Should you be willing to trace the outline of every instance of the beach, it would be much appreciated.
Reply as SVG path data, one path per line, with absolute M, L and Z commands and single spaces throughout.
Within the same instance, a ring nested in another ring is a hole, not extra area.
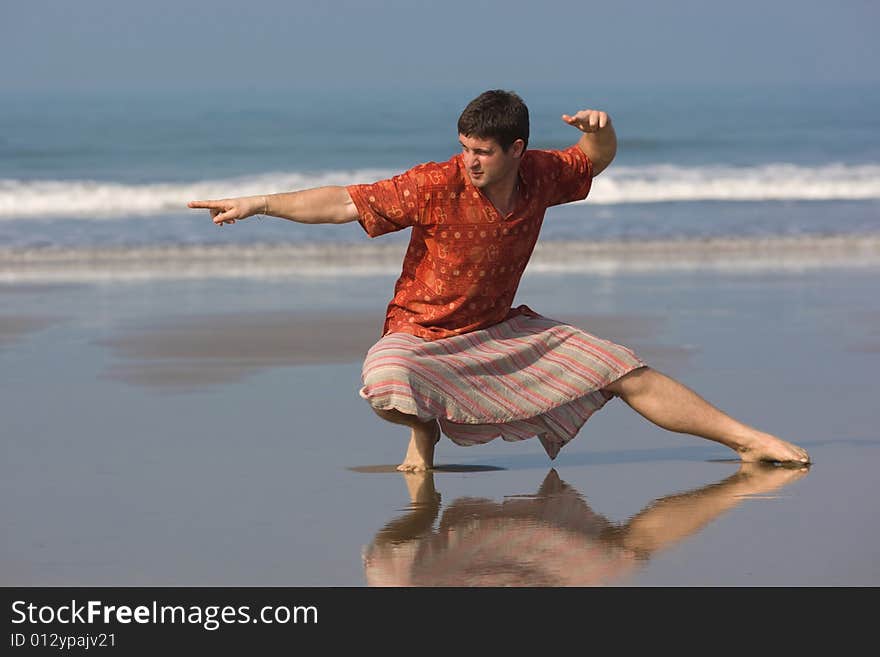
M 807 84 L 714 83 L 516 83 L 530 115 L 529 149 L 566 149 L 579 137 L 559 114 L 593 106 L 612 115 L 620 146 L 613 164 L 594 180 L 587 200 L 550 207 L 514 302 L 629 347 L 649 365 L 679 380 L 737 419 L 801 445 L 815 460 L 809 471 L 739 466 L 734 453 L 715 442 L 662 431 L 613 398 L 551 462 L 536 439 L 466 448 L 441 439 L 431 476 L 398 474 L 408 438 L 406 430 L 379 420 L 359 394 L 362 358 L 379 335 L 411 231 L 367 239 L 358 223 L 310 225 L 257 216 L 220 229 L 187 202 L 381 180 L 428 161 L 443 162 L 461 152 L 455 122 L 468 100 L 483 90 L 466 83 L 345 89 L 262 86 L 242 94 L 198 88 L 6 90 L 0 110 L 0 415 L 2 423 L 0 573 L 6 586 L 372 586 L 376 585 L 855 586 L 880 584 L 876 459 L 880 452 L 876 373 L 880 351 L 880 147 L 878 85 L 823 83 L 811 77 Z M 835 116 L 819 123 L 804 107 L 822 107 L 833 97 Z
M 359 586 L 386 584 L 685 586 L 859 586 L 880 584 L 876 460 L 880 453 L 876 374 L 880 345 L 877 246 L 870 240 L 837 253 L 790 247 L 787 258 L 742 250 L 721 256 L 638 257 L 631 249 L 606 250 L 607 265 L 555 271 L 537 256 L 524 278 L 515 301 L 633 348 L 650 365 L 675 377 L 736 418 L 802 445 L 815 460 L 808 472 L 742 471 L 731 450 L 712 442 L 662 431 L 615 399 L 594 415 L 552 463 L 536 440 L 463 448 L 443 438 L 437 448 L 437 470 L 427 477 L 408 477 L 393 470 L 405 451 L 406 430 L 380 421 L 358 395 L 362 356 L 378 337 L 396 273 L 392 266 L 328 277 L 291 268 L 246 270 L 247 257 L 224 276 L 225 253 L 189 276 L 172 266 L 121 265 L 53 264 L 45 253 L 36 265 L 5 258 L 0 265 L 0 358 L 5 456 L 0 464 L 4 537 L 0 566 L 6 586 Z M 660 535 L 645 538 L 642 518 L 651 518 Z

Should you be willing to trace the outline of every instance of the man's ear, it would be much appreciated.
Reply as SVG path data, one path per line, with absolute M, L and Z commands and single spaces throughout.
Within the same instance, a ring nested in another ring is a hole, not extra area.
M 516 139 L 511 146 L 513 156 L 518 158 L 522 157 L 525 151 L 525 142 L 521 139 Z

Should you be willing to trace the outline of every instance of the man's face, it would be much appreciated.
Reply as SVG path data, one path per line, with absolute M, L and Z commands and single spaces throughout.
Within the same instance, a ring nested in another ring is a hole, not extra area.
M 494 139 L 483 139 L 459 134 L 459 139 L 462 149 L 464 164 L 473 185 L 479 189 L 485 189 L 516 175 L 523 150 L 523 142 L 518 140 L 505 152 Z

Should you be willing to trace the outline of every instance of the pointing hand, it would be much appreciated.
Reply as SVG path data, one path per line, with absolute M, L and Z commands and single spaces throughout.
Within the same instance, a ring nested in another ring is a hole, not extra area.
M 228 199 L 216 200 L 192 201 L 188 203 L 188 208 L 202 208 L 209 209 L 214 223 L 218 225 L 222 225 L 227 223 L 232 224 L 237 220 L 244 219 L 262 211 L 264 207 L 264 197 L 241 197 Z

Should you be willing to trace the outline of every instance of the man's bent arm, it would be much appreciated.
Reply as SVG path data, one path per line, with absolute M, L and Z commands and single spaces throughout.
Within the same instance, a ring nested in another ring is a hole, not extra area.
M 584 133 L 576 145 L 589 157 L 593 165 L 593 176 L 597 175 L 610 165 L 616 154 L 617 148 L 617 137 L 610 118 L 605 112 L 594 110 L 583 110 L 572 116 L 563 115 L 563 120 Z
M 357 209 L 346 188 L 342 186 L 327 186 L 298 191 L 267 195 L 204 201 L 193 201 L 187 204 L 191 208 L 206 208 L 211 211 L 212 219 L 216 224 L 232 223 L 256 214 L 268 215 L 308 224 L 329 223 L 341 224 L 359 219 Z

